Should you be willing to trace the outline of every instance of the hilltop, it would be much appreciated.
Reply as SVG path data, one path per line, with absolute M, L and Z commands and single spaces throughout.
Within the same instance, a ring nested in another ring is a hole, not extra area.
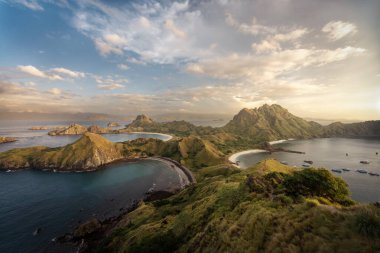
M 1 153 L 0 154 L 0 169 L 21 169 L 25 168 L 40 169 L 74 170 L 84 170 L 82 171 L 93 169 L 111 162 L 115 160 L 123 158 L 122 151 L 122 146 L 109 141 L 106 139 L 96 134 L 90 133 L 85 133 L 80 139 L 73 143 L 63 147 L 56 148 L 38 147 L 15 149 Z
M 317 123 L 312 121 L 307 121 L 292 114 L 279 105 L 266 105 L 266 104 L 261 107 L 253 109 L 243 109 L 236 115 L 233 118 L 223 129 L 227 132 L 233 133 L 239 135 L 244 135 L 249 138 L 254 138 L 266 141 L 293 138 L 309 138 L 318 137 L 323 134 L 323 127 Z
M 81 135 L 87 132 L 101 134 L 107 133 L 111 133 L 116 132 L 110 128 L 103 128 L 99 126 L 95 125 L 94 125 L 87 127 L 77 124 L 72 124 L 68 126 L 56 129 L 55 129 L 47 133 L 52 136 L 59 135 Z
M 355 205 L 348 195 L 348 189 L 345 182 L 323 169 L 298 170 L 285 166 L 274 160 L 266 160 L 246 171 L 232 170 L 226 166 L 213 166 L 204 168 L 198 172 L 198 178 L 202 176 L 202 180 L 196 184 L 167 199 L 150 202 L 141 202 L 136 209 L 119 217 L 116 223 L 110 224 L 104 223 L 93 241 L 91 235 L 82 237 L 89 243 L 88 252 L 233 252 L 375 252 L 379 247 L 378 238 L 380 210 L 374 205 L 362 206 Z M 99 234 L 103 234 L 102 241 L 98 242 Z

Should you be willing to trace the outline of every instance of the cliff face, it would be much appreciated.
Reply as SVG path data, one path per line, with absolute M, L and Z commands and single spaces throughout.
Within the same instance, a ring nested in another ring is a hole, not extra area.
M 297 117 L 290 113 L 285 109 L 278 105 L 265 105 L 261 107 L 253 109 L 243 109 L 225 126 L 223 128 L 226 132 L 230 132 L 236 134 L 252 138 L 257 138 L 265 140 L 271 140 L 291 138 L 309 138 L 322 136 L 323 131 L 323 127 L 315 122 L 310 122 Z
M 53 148 L 41 147 L 20 149 L 16 149 L 1 153 L 0 154 L 0 168 L 5 169 L 12 169 L 29 168 L 42 169 L 75 170 L 88 170 L 111 162 L 115 160 L 123 158 L 122 153 L 122 148 L 121 144 L 111 142 L 96 134 L 90 133 L 85 133 L 79 140 L 71 144 L 61 148 Z

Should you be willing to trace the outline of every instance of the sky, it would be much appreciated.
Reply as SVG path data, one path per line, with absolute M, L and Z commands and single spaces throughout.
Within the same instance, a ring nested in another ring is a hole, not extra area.
M 380 18 L 380 0 L 259 0 L 155 1 L 40 0 L 0 0 L 0 112 L 35 112 L 58 113 L 94 112 L 120 115 L 145 113 L 151 115 L 170 112 L 234 114 L 243 108 L 252 108 L 265 104 L 279 104 L 298 116 L 311 118 L 361 120 L 380 119 Z

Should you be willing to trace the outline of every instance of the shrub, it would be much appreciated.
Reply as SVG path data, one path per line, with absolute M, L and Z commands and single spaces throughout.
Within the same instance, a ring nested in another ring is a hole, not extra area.
M 308 170 L 297 171 L 290 175 L 286 175 L 283 184 L 285 190 L 288 195 L 297 196 L 297 195 L 310 196 L 314 197 L 315 196 L 322 197 L 334 202 L 344 205 L 350 205 L 354 203 L 349 197 L 349 192 L 348 187 L 345 181 L 340 178 L 334 176 L 328 171 L 324 169 L 306 169 Z

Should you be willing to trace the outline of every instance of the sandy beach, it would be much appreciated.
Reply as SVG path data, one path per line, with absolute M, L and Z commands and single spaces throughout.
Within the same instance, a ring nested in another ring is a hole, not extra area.
M 235 163 L 239 160 L 237 158 L 242 155 L 248 154 L 259 153 L 268 152 L 268 151 L 260 149 L 251 149 L 253 150 L 240 151 L 242 152 L 235 153 L 228 158 L 228 160 L 232 163 L 237 167 L 240 168 L 240 166 Z
M 155 134 L 164 136 L 168 137 L 168 139 L 164 141 L 167 141 L 173 138 L 173 136 L 171 135 L 161 133 L 153 132 L 127 132 L 125 133 L 140 134 Z

